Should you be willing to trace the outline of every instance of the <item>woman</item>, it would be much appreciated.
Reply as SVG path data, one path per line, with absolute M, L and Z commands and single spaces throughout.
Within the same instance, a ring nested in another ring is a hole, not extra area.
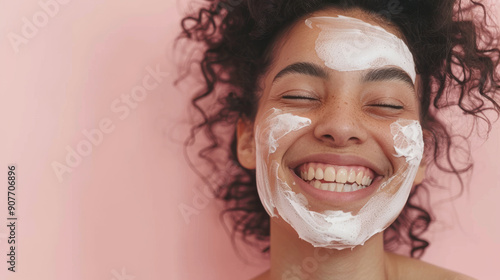
M 211 141 L 198 155 L 212 167 L 204 178 L 209 182 L 217 178 L 217 196 L 227 202 L 226 214 L 232 216 L 234 237 L 239 234 L 248 242 L 270 252 L 271 269 L 254 279 L 472 279 L 466 276 L 417 260 L 430 244 L 421 237 L 432 221 L 421 192 L 432 180 L 423 180 L 426 166 L 435 165 L 442 171 L 456 174 L 459 180 L 470 167 L 456 167 L 450 134 L 436 114 L 445 107 L 456 106 L 472 117 L 486 119 L 483 112 L 490 109 L 500 112 L 498 101 L 500 80 L 496 72 L 499 52 L 492 33 L 485 27 L 487 16 L 482 4 L 475 2 L 467 5 L 453 1 L 359 1 L 351 0 L 323 1 L 231 1 L 211 2 L 196 15 L 183 18 L 183 37 L 203 43 L 205 48 L 200 64 L 206 87 L 194 97 L 192 103 L 204 119 L 194 127 L 186 146 L 192 144 L 200 131 Z M 390 253 L 405 245 L 410 247 L 410 258 Z

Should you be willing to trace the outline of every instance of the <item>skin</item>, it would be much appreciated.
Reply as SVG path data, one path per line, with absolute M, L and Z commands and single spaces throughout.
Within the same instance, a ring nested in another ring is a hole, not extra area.
M 246 168 L 255 169 L 257 159 L 254 136 L 255 128 L 264 121 L 266 111 L 275 108 L 311 119 L 312 125 L 285 143 L 281 143 L 273 156 L 280 164 L 281 171 L 288 183 L 292 186 L 290 163 L 310 154 L 325 153 L 353 155 L 367 159 L 377 166 L 377 172 L 386 179 L 390 178 L 403 163 L 403 159 L 394 157 L 394 143 L 388 129 L 391 123 L 400 118 L 415 120 L 419 120 L 418 79 L 415 87 L 396 79 L 371 82 L 363 82 L 362 78 L 366 71 L 339 72 L 325 67 L 323 61 L 317 57 L 315 50 L 315 42 L 320 30 L 312 30 L 304 25 L 304 18 L 297 21 L 277 42 L 271 67 L 263 76 L 260 82 L 261 88 L 258 111 L 254 121 L 240 120 L 237 127 L 238 144 L 237 149 L 239 162 Z M 271 269 L 253 279 L 468 279 L 472 278 L 417 260 L 397 255 L 384 251 L 382 233 L 376 234 L 363 245 L 350 250 L 321 249 L 321 253 L 309 243 L 300 239 L 294 229 L 280 218 L 271 218 Z M 317 12 L 309 16 L 335 16 L 339 14 L 360 19 L 373 25 L 378 25 L 401 38 L 401 35 L 396 28 L 360 10 L 343 11 L 332 9 Z M 328 73 L 328 77 L 317 77 L 296 73 L 285 75 L 273 82 L 275 76 L 285 67 L 295 62 L 307 62 L 321 66 Z M 307 197 L 313 208 L 323 211 L 332 207 L 327 203 Z M 310 269 L 303 261 L 309 257 L 316 257 L 317 268 Z M 376 105 L 380 103 L 403 106 L 403 110 Z M 416 179 L 422 180 L 423 167 Z M 306 98 L 297 99 L 298 95 Z

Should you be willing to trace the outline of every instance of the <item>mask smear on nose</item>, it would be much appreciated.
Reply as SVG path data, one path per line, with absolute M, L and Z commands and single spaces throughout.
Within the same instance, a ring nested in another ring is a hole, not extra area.
M 287 173 L 288 167 L 279 165 L 281 161 L 277 152 L 280 148 L 285 148 L 291 145 L 296 136 L 305 133 L 312 124 L 310 119 L 287 113 L 276 108 L 266 113 L 262 121 L 256 125 L 255 135 L 257 156 L 257 168 L 256 172 L 258 192 L 263 206 L 271 217 L 281 218 L 289 224 L 297 233 L 299 237 L 316 247 L 321 247 L 341 250 L 364 244 L 370 237 L 386 229 L 397 217 L 403 208 L 409 195 L 419 165 L 422 158 L 424 145 L 421 126 L 418 121 L 400 119 L 391 124 L 389 129 L 393 136 L 394 144 L 394 156 L 403 158 L 401 166 L 391 177 L 378 184 L 375 191 L 365 204 L 358 208 L 347 211 L 343 209 L 335 209 L 319 211 L 315 211 L 304 194 Z

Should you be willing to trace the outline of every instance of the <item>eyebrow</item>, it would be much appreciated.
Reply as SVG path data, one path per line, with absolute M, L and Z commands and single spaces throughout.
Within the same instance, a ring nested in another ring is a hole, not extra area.
M 278 73 L 273 79 L 273 83 L 284 76 L 291 74 L 300 74 L 326 79 L 328 78 L 328 74 L 326 70 L 320 66 L 316 64 L 307 62 L 298 62 L 287 66 Z
M 368 70 L 361 78 L 362 82 L 369 82 L 388 81 L 392 80 L 401 81 L 405 83 L 412 89 L 414 89 L 414 85 L 413 81 L 409 75 L 403 70 L 399 68 L 393 67 L 388 67 L 384 68 L 380 68 Z M 279 79 L 287 75 L 294 74 L 299 74 L 311 76 L 326 79 L 328 78 L 328 72 L 322 67 L 316 64 L 308 62 L 299 62 L 288 65 L 284 68 L 274 77 L 273 82 L 274 83 Z
M 383 68 L 373 69 L 368 71 L 363 75 L 362 80 L 364 82 L 390 81 L 391 80 L 401 81 L 405 83 L 412 89 L 414 89 L 414 84 L 411 78 L 406 72 L 401 69 L 394 67 L 387 68 Z

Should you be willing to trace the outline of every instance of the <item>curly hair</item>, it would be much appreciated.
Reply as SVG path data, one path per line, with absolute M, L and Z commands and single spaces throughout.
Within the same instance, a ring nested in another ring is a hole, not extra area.
M 258 79 L 268 68 L 272 59 L 273 44 L 282 33 L 298 19 L 319 10 L 331 7 L 346 10 L 357 8 L 393 24 L 400 30 L 415 59 L 416 69 L 421 78 L 420 107 L 422 128 L 427 131 L 425 158 L 442 172 L 457 175 L 460 195 L 465 187 L 464 176 L 473 167 L 470 161 L 463 166 L 458 166 L 454 149 L 457 145 L 451 131 L 438 116 L 441 109 L 454 107 L 475 120 L 484 120 L 488 125 L 488 133 L 492 124 L 485 114 L 489 109 L 499 114 L 500 108 L 497 98 L 500 88 L 498 69 L 500 52 L 495 35 L 497 30 L 489 26 L 490 17 L 484 4 L 474 0 L 466 4 L 459 0 L 273 0 L 206 0 L 195 12 L 182 18 L 182 32 L 176 40 L 186 40 L 204 50 L 200 58 L 186 54 L 186 64 L 179 65 L 180 69 L 189 71 L 191 65 L 198 65 L 203 79 L 203 88 L 195 93 L 190 103 L 201 118 L 193 126 L 184 146 L 188 160 L 194 169 L 208 185 L 213 185 L 215 196 L 226 203 L 220 218 L 230 217 L 232 241 L 238 236 L 245 242 L 256 246 L 264 253 L 269 251 L 270 218 L 260 202 L 256 186 L 255 171 L 246 169 L 239 164 L 236 154 L 236 123 L 239 118 L 254 119 L 258 102 Z M 410 256 L 420 258 L 430 244 L 423 236 L 434 219 L 429 206 L 429 186 L 438 183 L 430 177 L 414 187 L 403 210 L 397 219 L 384 233 L 384 242 L 386 250 L 395 250 L 403 246 L 410 249 Z M 203 171 L 195 165 L 187 150 L 196 149 L 197 157 L 210 169 Z M 204 139 L 201 147 L 195 145 L 200 139 Z M 178 79 L 183 80 L 189 73 Z

